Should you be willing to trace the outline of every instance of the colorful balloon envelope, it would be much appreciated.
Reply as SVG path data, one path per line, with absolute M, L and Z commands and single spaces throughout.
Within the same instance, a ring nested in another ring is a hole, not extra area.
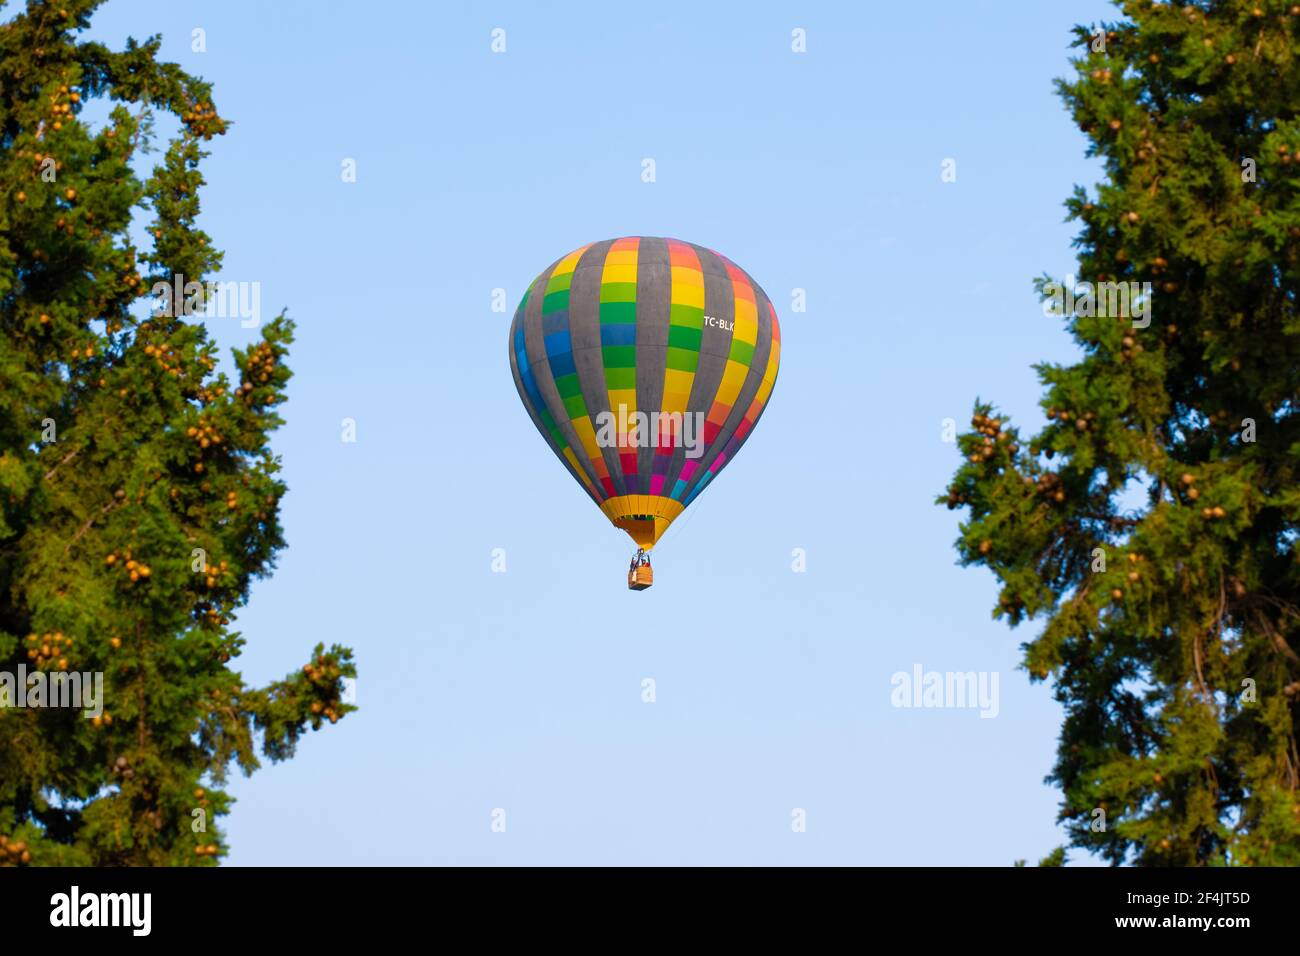
M 642 551 L 648 553 L 671 524 L 734 458 L 760 418 L 775 384 L 780 358 L 780 328 L 771 300 L 748 274 L 717 252 L 677 239 L 629 237 L 592 243 L 562 257 L 533 281 L 516 311 L 510 334 L 509 358 L 517 390 L 533 422 L 550 447 L 614 525 L 626 531 Z

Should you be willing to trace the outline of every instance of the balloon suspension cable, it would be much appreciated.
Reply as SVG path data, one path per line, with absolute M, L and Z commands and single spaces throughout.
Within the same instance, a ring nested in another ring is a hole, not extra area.
M 641 566 L 650 566 L 650 553 L 644 549 L 638 548 L 636 553 L 632 559 L 630 569 L 632 571 Z

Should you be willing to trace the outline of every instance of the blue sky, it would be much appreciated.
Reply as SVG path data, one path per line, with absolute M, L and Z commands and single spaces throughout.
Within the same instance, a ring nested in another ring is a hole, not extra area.
M 1067 68 L 1070 24 L 1113 15 L 1100 0 L 833 4 L 221 3 L 108 0 L 93 35 L 111 42 L 161 31 L 164 56 L 215 82 L 219 112 L 235 124 L 207 161 L 203 224 L 227 255 L 220 279 L 260 283 L 264 317 L 286 305 L 299 324 L 286 426 L 275 439 L 290 489 L 282 514 L 290 546 L 240 617 L 246 679 L 259 684 L 298 667 L 317 640 L 356 648 L 360 712 L 301 743 L 297 759 L 232 783 L 238 802 L 227 825 L 234 864 L 1004 864 L 1042 856 L 1061 841 L 1048 773 L 1061 712 L 1018 668 L 1020 634 L 989 618 L 997 596 L 990 575 L 953 564 L 958 515 L 932 504 L 959 461 L 941 437 L 943 418 L 967 422 L 975 396 L 993 399 L 1023 427 L 1041 424 L 1034 361 L 1070 359 L 1074 351 L 1058 321 L 1042 316 L 1030 280 L 1071 271 L 1071 235 L 1061 204 L 1074 185 L 1099 178 L 1051 85 Z M 623 586 L 631 541 L 610 526 L 542 443 L 515 394 L 505 353 L 510 316 L 527 283 L 559 255 L 592 240 L 634 234 L 673 236 L 718 249 L 750 272 L 776 303 L 784 334 L 780 380 L 753 438 L 655 550 L 656 587 L 636 595 Z M 997 672 L 999 712 L 891 707 L 891 675 L 920 664 L 928 671 Z M 219 343 L 235 346 L 255 334 L 232 319 L 207 320 Z M 791 52 L 792 29 L 807 30 L 807 53 Z M 807 312 L 791 313 L 792 289 L 806 289 Z M 357 442 L 341 442 L 342 419 L 356 419 Z M 956 159 L 957 182 L 940 181 L 944 159 Z M 507 572 L 491 572 L 494 548 L 505 548 Z M 508 312 L 491 311 L 495 288 L 506 289 Z M 493 29 L 505 29 L 506 52 L 490 51 Z M 641 181 L 642 159 L 655 159 L 656 182 Z M 356 160 L 357 182 L 342 182 L 341 163 Z M 194 28 L 205 30 L 206 53 L 191 50 Z M 655 680 L 656 702 L 642 702 L 643 679 Z M 806 572 L 792 572 L 793 549 L 806 553 Z M 505 810 L 506 832 L 491 831 L 495 809 Z

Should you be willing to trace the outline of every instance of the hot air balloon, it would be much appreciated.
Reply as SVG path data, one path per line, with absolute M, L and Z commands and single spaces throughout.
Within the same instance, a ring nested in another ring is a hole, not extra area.
M 626 237 L 588 244 L 559 259 L 532 282 L 518 307 L 510 330 L 509 359 L 517 391 L 535 426 L 555 454 L 612 523 L 628 533 L 639 548 L 629 570 L 628 587 L 639 591 L 653 583 L 649 554 L 667 529 L 735 456 L 760 418 L 775 384 L 780 358 L 780 328 L 771 300 L 747 273 L 719 253 L 682 240 L 650 237 Z

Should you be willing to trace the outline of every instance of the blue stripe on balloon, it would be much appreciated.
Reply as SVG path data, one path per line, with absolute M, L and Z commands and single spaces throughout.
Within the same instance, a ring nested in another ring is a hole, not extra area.
M 632 323 L 610 323 L 601 326 L 601 340 L 602 346 L 631 346 L 636 344 L 636 325 Z

